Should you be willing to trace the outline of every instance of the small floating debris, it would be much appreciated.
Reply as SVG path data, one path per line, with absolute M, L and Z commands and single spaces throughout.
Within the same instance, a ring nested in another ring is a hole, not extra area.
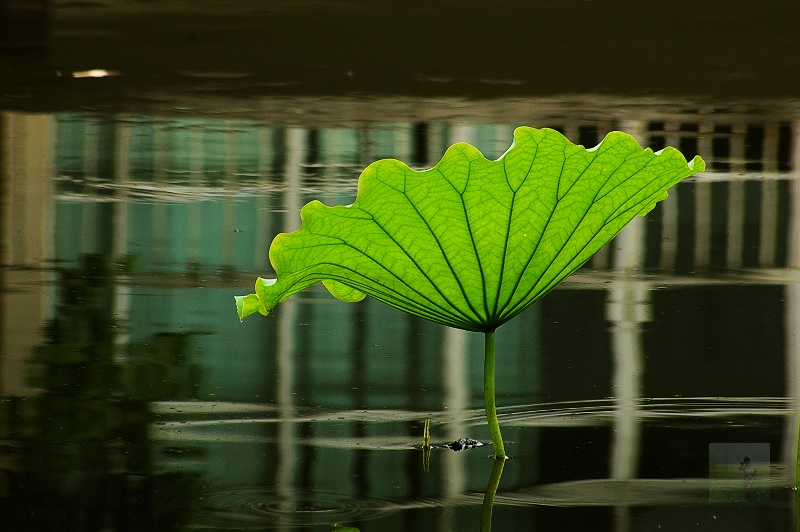
M 431 422 L 430 418 L 426 418 L 423 427 L 423 441 L 421 447 L 423 450 L 429 453 L 432 448 L 446 448 L 458 452 L 485 445 L 481 442 L 470 438 L 461 438 L 452 442 L 441 444 L 431 444 Z
M 485 444 L 479 441 L 469 438 L 462 438 L 452 442 L 434 446 L 434 447 L 447 448 L 452 450 L 458 452 L 474 448 L 483 446 Z
M 458 452 L 467 450 L 478 447 L 481 447 L 485 445 L 483 442 L 469 438 L 459 438 L 461 439 L 446 443 L 423 445 L 414 446 L 429 452 L 432 449 L 449 449 Z

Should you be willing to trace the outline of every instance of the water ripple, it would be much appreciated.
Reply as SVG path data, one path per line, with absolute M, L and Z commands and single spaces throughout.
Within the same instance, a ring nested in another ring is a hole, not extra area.
M 673 426 L 677 423 L 731 424 L 744 417 L 781 417 L 789 414 L 791 406 L 786 398 L 780 397 L 687 397 L 683 398 L 642 398 L 634 400 L 617 400 L 612 398 L 593 400 L 523 405 L 500 409 L 499 414 L 502 423 L 513 426 L 600 426 L 608 424 L 618 415 L 633 416 L 641 421 L 657 424 Z
M 785 397 L 681 397 L 677 398 L 643 398 L 628 400 L 609 398 L 589 400 L 541 403 L 507 406 L 498 409 L 498 415 L 503 421 L 512 425 L 561 425 L 576 422 L 583 424 L 603 424 L 612 416 L 620 412 L 635 415 L 643 420 L 657 420 L 691 418 L 729 418 L 735 416 L 784 416 L 790 413 L 791 404 Z M 391 409 L 366 409 L 338 411 L 304 408 L 292 408 L 287 411 L 271 404 L 212 402 L 154 402 L 149 409 L 161 419 L 157 424 L 161 426 L 180 425 L 184 427 L 209 425 L 283 423 L 329 423 L 352 422 L 384 423 L 422 421 L 427 417 L 442 424 L 448 423 L 453 413 L 449 411 L 438 412 Z M 470 424 L 481 424 L 485 419 L 484 409 L 468 409 L 460 412 L 459 419 Z M 192 420 L 174 420 L 190 416 Z
M 388 515 L 398 509 L 390 501 L 374 498 L 356 497 L 342 493 L 294 489 L 283 493 L 273 489 L 258 487 L 247 487 L 196 493 L 183 503 L 190 514 L 191 526 L 204 528 L 248 530 L 320 525 L 329 525 L 374 519 Z

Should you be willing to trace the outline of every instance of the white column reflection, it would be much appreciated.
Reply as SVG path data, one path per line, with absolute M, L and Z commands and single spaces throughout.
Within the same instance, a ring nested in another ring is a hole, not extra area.
M 641 439 L 641 428 L 639 420 L 639 408 L 642 395 L 642 378 L 644 354 L 641 337 L 641 324 L 651 319 L 649 286 L 635 277 L 644 262 L 646 229 L 644 217 L 635 217 L 613 241 L 614 257 L 613 269 L 619 277 L 612 282 L 608 296 L 607 318 L 611 323 L 611 349 L 614 362 L 612 384 L 615 404 L 609 469 L 611 478 L 617 480 L 628 480 L 637 478 Z M 623 121 L 621 126 L 641 144 L 645 144 L 646 124 L 639 121 Z M 620 506 L 615 509 L 615 529 L 620 532 L 631 529 L 629 507 Z
M 131 122 L 124 116 L 115 121 L 114 172 L 114 178 L 118 186 L 114 193 L 116 201 L 113 205 L 113 213 L 112 259 L 118 261 L 126 256 L 128 244 L 128 223 L 129 201 Z M 127 275 L 122 273 L 114 284 L 114 318 L 121 323 L 127 322 L 130 308 L 130 289 Z M 114 354 L 114 360 L 121 365 L 125 360 L 125 347 L 129 341 L 129 327 L 118 327 L 119 331 L 115 338 L 116 350 Z
M 0 276 L 0 383 L 0 396 L 30 396 L 39 392 L 24 379 L 29 358 L 35 346 L 45 341 L 41 324 L 54 312 L 54 274 L 40 267 L 44 262 L 54 256 L 54 218 L 53 169 L 55 121 L 51 115 L 10 112 L 0 112 L 0 216 L 4 217 L 0 224 L 0 253 L 0 263 L 6 266 Z M 20 290 L 19 286 L 42 288 Z
M 726 256 L 726 267 L 733 269 L 742 267 L 744 247 L 745 199 L 745 183 L 741 180 L 733 180 L 728 183 L 727 232 L 728 236 Z M 744 171 L 746 125 L 742 123 L 733 124 L 730 145 L 730 171 L 732 175 L 741 175 Z
M 85 128 L 82 158 L 83 168 L 82 167 L 84 183 L 89 183 L 102 177 L 106 178 L 109 176 L 100 176 L 98 170 L 99 164 L 98 159 L 100 152 L 99 131 L 98 118 L 84 119 L 83 123 Z M 102 252 L 98 247 L 99 234 L 98 211 L 101 202 L 87 201 L 82 206 L 81 234 L 82 238 L 81 248 L 77 255 L 69 258 L 79 261 L 82 254 L 96 254 Z M 92 197 L 95 193 L 87 191 L 84 187 L 82 196 L 87 198 Z
M 397 159 L 406 163 L 407 164 L 411 164 L 412 151 L 412 146 L 411 142 L 412 138 L 412 124 L 405 122 L 397 122 L 393 124 L 393 158 Z
M 448 424 L 446 432 L 448 441 L 453 441 L 466 436 L 465 412 L 468 402 L 469 396 L 467 373 L 468 347 L 469 333 L 463 330 L 446 327 L 443 329 L 442 350 L 442 374 L 444 406 L 448 413 Z M 444 506 L 438 530 L 448 531 L 453 529 L 454 510 L 458 499 L 463 493 L 466 485 L 466 468 L 463 453 L 450 452 L 442 454 L 442 470 Z M 449 145 L 459 142 L 473 142 L 474 126 L 460 125 L 453 124 L 450 131 Z
M 712 225 L 712 183 L 700 181 L 694 184 L 695 196 L 695 232 L 694 255 L 694 265 L 696 269 L 707 269 L 711 263 L 711 252 L 713 236 Z M 712 142 L 713 124 L 709 122 L 703 122 L 699 123 L 698 150 L 699 154 L 710 154 L 712 150 Z M 684 154 L 689 158 L 692 154 Z
M 322 128 L 318 130 L 319 140 L 318 145 L 319 157 L 316 163 L 321 166 L 316 170 L 320 177 L 320 181 L 319 185 L 321 197 L 317 199 L 328 205 L 335 205 L 340 204 L 337 200 L 337 183 L 340 179 L 340 175 L 343 164 L 343 135 L 345 130 L 337 128 Z
M 639 404 L 642 394 L 641 378 L 644 355 L 641 340 L 641 324 L 651 320 L 649 287 L 646 282 L 625 276 L 611 283 L 607 308 L 607 317 L 611 323 L 611 345 L 614 362 L 613 386 L 615 403 L 614 429 L 610 467 L 612 479 L 634 479 L 637 474 L 640 434 L 638 419 Z M 615 269 L 630 273 L 634 269 L 625 261 L 631 261 L 636 257 L 643 257 L 644 245 L 644 234 L 642 224 L 636 223 L 627 227 L 615 240 Z
M 256 216 L 255 235 L 251 266 L 253 271 L 263 271 L 265 263 L 268 259 L 268 249 L 270 241 L 270 196 L 263 194 L 258 194 L 256 201 Z M 272 146 L 274 131 L 271 127 L 259 126 L 258 177 L 264 181 L 273 179 L 272 170 L 272 164 L 274 157 Z
M 276 366 L 276 389 L 275 394 L 280 421 L 277 431 L 277 457 L 276 490 L 281 499 L 291 505 L 295 498 L 295 481 L 294 476 L 297 451 L 295 417 L 295 406 L 293 401 L 295 336 L 298 300 L 290 298 L 282 303 L 277 311 Z M 299 128 L 290 128 L 285 131 L 286 159 L 284 171 L 285 187 L 283 209 L 282 231 L 293 231 L 299 227 L 301 202 L 302 166 L 305 159 L 307 143 L 307 130 Z M 279 529 L 288 529 L 290 522 L 280 524 Z

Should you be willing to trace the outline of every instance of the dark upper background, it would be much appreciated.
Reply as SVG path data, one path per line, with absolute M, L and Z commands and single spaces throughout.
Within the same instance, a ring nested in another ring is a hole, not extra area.
M 95 103 L 114 104 L 154 92 L 177 94 L 210 93 L 235 96 L 304 95 L 384 95 L 485 97 L 579 93 L 650 95 L 684 95 L 729 98 L 800 98 L 800 3 L 789 0 L 763 0 L 756 2 L 675 0 L 662 2 L 578 0 L 473 1 L 259 0 L 153 0 L 0 0 L 0 108 L 62 108 Z M 121 76 L 99 80 L 75 80 L 71 72 L 97 68 L 118 71 Z

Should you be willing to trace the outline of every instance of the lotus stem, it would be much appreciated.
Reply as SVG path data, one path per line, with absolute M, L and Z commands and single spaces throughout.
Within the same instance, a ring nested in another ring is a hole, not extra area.
M 496 411 L 495 390 L 495 330 L 485 332 L 484 386 L 484 398 L 485 408 L 489 430 L 493 445 L 495 458 L 506 458 L 504 447 Z

